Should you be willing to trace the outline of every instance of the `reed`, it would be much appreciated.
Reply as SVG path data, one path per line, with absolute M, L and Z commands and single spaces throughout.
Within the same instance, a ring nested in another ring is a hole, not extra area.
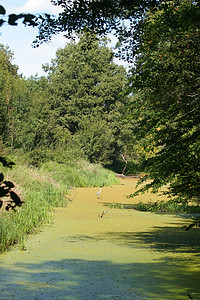
M 107 186 L 120 183 L 119 182 L 115 175 L 112 171 L 105 169 L 100 165 L 96 164 L 92 164 L 86 161 L 75 161 L 71 163 L 60 164 L 55 162 L 50 162 L 43 164 L 42 169 L 43 170 L 48 172 L 54 180 L 61 182 L 69 186 L 78 187 L 90 187 L 103 186 Z
M 70 187 L 83 187 L 102 186 L 119 183 L 118 182 L 113 173 L 104 169 L 99 165 L 92 165 L 87 162 L 82 161 L 71 164 L 70 163 L 61 164 L 49 161 L 50 162 L 43 164 L 40 169 L 19 163 L 12 169 L 5 169 L 3 170 L 6 180 L 12 181 L 15 185 L 15 191 L 24 203 L 20 208 L 16 209 L 16 211 L 0 212 L 0 252 L 5 251 L 9 246 L 19 243 L 20 249 L 24 250 L 24 241 L 29 234 L 36 233 L 41 226 L 52 221 L 54 215 L 53 211 L 55 207 L 66 206 L 69 200 L 67 200 L 70 193 Z
M 174 201 L 158 201 L 156 202 L 150 202 L 146 203 L 140 202 L 138 204 L 134 204 L 133 207 L 133 208 L 141 211 L 145 211 L 161 213 L 188 213 L 190 214 L 195 213 L 200 213 L 200 206 L 196 204 L 195 205 L 186 203 L 178 203 Z

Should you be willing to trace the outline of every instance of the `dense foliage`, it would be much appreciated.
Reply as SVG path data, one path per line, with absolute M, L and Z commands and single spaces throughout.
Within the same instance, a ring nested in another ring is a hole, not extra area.
M 55 114 L 55 125 L 63 134 L 62 138 L 67 139 L 71 135 L 76 134 L 76 142 L 78 141 L 86 156 L 93 162 L 109 163 L 110 159 L 117 155 L 117 151 L 123 151 L 123 141 L 122 143 L 124 129 L 120 122 L 122 121 L 122 111 L 125 111 L 125 105 L 128 99 L 124 94 L 124 89 L 126 82 L 126 72 L 124 68 L 113 63 L 113 53 L 106 45 L 106 41 L 100 40 L 93 34 L 89 33 L 85 33 L 77 44 L 73 42 L 69 44 L 63 49 L 59 49 L 56 54 L 56 59 L 52 60 L 52 64 L 44 66 L 44 68 L 48 74 L 48 78 L 50 93 L 51 113 Z
M 153 182 L 140 190 L 143 191 L 152 187 L 154 192 L 163 185 L 170 183 L 170 194 L 180 196 L 185 199 L 199 198 L 199 158 L 200 154 L 199 147 L 199 21 L 200 7 L 199 1 L 182 0 L 168 1 L 99 1 L 72 1 L 58 0 L 51 3 L 63 7 L 63 11 L 56 19 L 44 18 L 39 23 L 39 33 L 36 44 L 49 39 L 55 33 L 64 32 L 68 37 L 86 28 L 100 34 L 112 32 L 118 37 L 119 56 L 135 63 L 130 75 L 130 91 L 134 96 L 130 117 L 138 122 L 134 132 L 137 136 L 139 148 L 144 150 L 143 158 L 145 158 L 144 166 L 149 175 L 143 179 L 151 178 Z
M 160 0 L 150 0 L 146 1 L 142 0 L 122 0 L 118 1 L 114 0 L 107 1 L 107 0 L 96 1 L 80 0 L 71 1 L 67 0 L 51 0 L 52 4 L 61 7 L 63 11 L 56 17 L 47 15 L 45 16 L 38 16 L 37 20 L 38 24 L 39 33 L 34 43 L 37 47 L 41 42 L 48 41 L 55 34 L 62 32 L 68 37 L 73 37 L 75 33 L 80 33 L 86 28 L 97 34 L 103 35 L 111 32 L 116 35 L 123 44 L 121 48 L 123 53 L 127 52 L 131 54 L 131 52 L 129 48 L 133 46 L 132 40 L 139 38 L 139 21 L 144 18 L 145 14 L 148 9 L 153 9 L 158 6 L 163 2 Z M 132 54 L 128 57 L 132 62 Z M 123 24 L 129 24 L 128 28 Z M 134 44 L 134 49 L 136 45 Z
M 38 17 L 38 23 L 39 33 L 37 38 L 36 45 L 51 38 L 52 34 L 63 32 L 68 36 L 85 31 L 85 37 L 77 44 L 73 42 L 57 52 L 57 56 L 50 66 L 45 67 L 49 78 L 41 88 L 41 79 L 32 79 L 32 83 L 42 89 L 40 101 L 32 98 L 25 110 L 28 114 L 27 121 L 21 128 L 25 135 L 29 136 L 27 149 L 39 149 L 42 160 L 45 150 L 73 144 L 78 149 L 82 149 L 82 154 L 87 156 L 91 161 L 107 163 L 120 154 L 135 153 L 138 160 L 144 166 L 147 176 L 141 180 L 152 179 L 151 183 L 146 185 L 139 191 L 143 191 L 152 188 L 155 193 L 162 185 L 170 184 L 170 194 L 178 196 L 181 202 L 199 198 L 200 171 L 199 166 L 200 151 L 199 136 L 199 35 L 200 5 L 199 1 L 184 0 L 166 1 L 132 1 L 126 0 L 114 1 L 72 1 L 59 0 L 51 2 L 63 8 L 57 19 L 47 15 Z M 123 92 L 125 80 L 124 70 L 112 65 L 112 53 L 99 41 L 94 33 L 105 34 L 110 32 L 116 34 L 118 38 L 118 55 L 134 63 L 130 75 L 128 93 L 131 97 L 125 97 Z M 5 111 L 1 119 L 6 141 L 10 138 L 10 145 L 15 139 L 15 127 L 9 118 L 9 110 Z M 16 137 L 19 146 L 24 145 L 23 138 Z M 138 159 L 137 152 L 141 154 Z M 19 111 L 15 114 L 20 116 Z
M 13 146 L 16 127 L 18 126 L 17 122 L 21 120 L 26 109 L 26 100 L 24 99 L 25 95 L 24 87 L 24 81 L 19 77 L 17 73 L 18 67 L 12 64 L 13 54 L 8 47 L 4 47 L 3 45 L 0 45 L 0 94 L 1 98 L 0 109 L 0 129 L 1 139 L 4 143 L 8 143 L 11 146 Z
M 79 42 L 71 42 L 63 49 L 58 49 L 56 56 L 49 65 L 43 65 L 48 77 L 31 77 L 27 79 L 20 78 L 11 62 L 12 56 L 9 49 L 2 48 L 2 64 L 4 56 L 8 58 L 10 64 L 6 74 L 2 66 L 3 76 L 7 78 L 2 85 L 2 93 L 5 101 L 0 104 L 5 106 L 2 110 L 1 124 L 2 130 L 1 139 L 6 145 L 26 151 L 36 166 L 44 160 L 53 158 L 61 162 L 65 161 L 71 156 L 86 157 L 92 162 L 109 164 L 127 150 L 127 142 L 131 146 L 132 136 L 132 122 L 126 122 L 126 104 L 131 101 L 125 94 L 125 87 L 127 83 L 127 76 L 124 68 L 113 63 L 113 53 L 107 46 L 107 39 L 99 39 L 96 35 L 87 32 L 80 36 Z M 12 67 L 15 71 L 14 75 Z
M 199 124 L 200 116 L 199 88 L 200 84 L 199 78 L 200 62 L 199 56 L 200 50 L 200 32 L 199 27 L 200 11 L 195 3 L 193 4 L 189 1 L 181 1 L 179 5 L 167 4 L 160 9 L 156 10 L 152 13 L 148 13 L 143 24 L 143 32 L 140 53 L 137 57 L 135 66 L 132 71 L 131 82 L 133 90 L 136 94 L 134 103 L 135 115 L 139 113 L 138 126 L 138 138 L 141 140 L 146 137 L 154 152 L 145 162 L 145 167 L 149 175 L 144 178 L 154 179 L 150 184 L 141 189 L 143 191 L 152 187 L 154 191 L 163 185 L 170 183 L 170 191 L 172 195 L 180 196 L 186 199 L 195 198 L 199 199 L 200 169 L 199 165 L 200 151 L 200 143 L 199 138 L 200 132 L 200 128 Z

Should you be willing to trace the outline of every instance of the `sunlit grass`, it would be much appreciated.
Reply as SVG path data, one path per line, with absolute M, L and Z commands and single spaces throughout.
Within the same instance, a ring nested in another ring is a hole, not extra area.
M 112 203 L 108 204 L 109 208 L 128 209 L 135 209 L 141 211 L 147 212 L 166 213 L 187 213 L 191 214 L 196 213 L 200 213 L 200 206 L 198 205 L 189 204 L 185 203 L 179 203 L 172 201 L 166 201 L 160 200 L 162 201 L 154 201 L 144 202 L 140 201 L 139 203 L 130 204 L 116 203 Z
M 62 206 L 66 205 L 66 200 L 65 195 L 68 193 L 69 189 L 61 183 L 53 183 L 48 175 L 37 170 L 26 166 L 18 165 L 12 170 L 7 170 L 6 174 L 6 178 L 13 182 L 16 187 L 16 191 L 24 203 L 22 206 L 15 211 L 4 212 L 1 213 L 0 224 L 0 250 L 4 251 L 8 246 L 16 243 L 20 243 L 20 247 L 24 248 L 23 242 L 27 234 L 34 233 L 40 228 L 42 224 L 52 221 L 52 209 L 57 206 Z
M 68 163 L 69 164 L 61 164 L 53 162 L 43 164 L 42 169 L 49 172 L 54 180 L 65 183 L 69 186 L 78 187 L 85 187 L 106 186 L 120 183 L 119 182 L 113 172 L 105 169 L 100 165 L 96 164 L 92 164 L 85 161 L 79 161 L 72 164 Z
M 174 201 L 159 201 L 155 202 L 150 202 L 146 203 L 140 202 L 139 203 L 134 205 L 134 208 L 139 210 L 142 211 L 147 211 L 165 213 L 165 212 L 172 213 L 200 213 L 200 206 L 198 205 L 193 205 L 185 203 L 178 203 Z
M 71 164 L 61 164 L 53 162 L 45 163 L 40 169 L 19 163 L 12 169 L 4 169 L 3 172 L 6 179 L 12 181 L 15 185 L 15 191 L 24 203 L 22 206 L 15 211 L 4 212 L 0 212 L 0 251 L 4 251 L 11 245 L 18 243 L 21 249 L 24 250 L 24 241 L 29 234 L 36 233 L 41 226 L 45 223 L 50 223 L 53 219 L 53 209 L 56 207 L 66 206 L 70 193 L 70 187 L 81 187 L 104 186 L 118 183 L 118 181 L 115 177 L 114 173 L 104 169 L 99 165 L 93 165 L 86 162 L 82 161 Z

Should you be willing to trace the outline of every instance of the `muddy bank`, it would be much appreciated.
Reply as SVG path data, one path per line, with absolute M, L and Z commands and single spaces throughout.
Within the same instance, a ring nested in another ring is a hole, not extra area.
M 121 185 L 103 188 L 98 199 L 96 195 L 98 188 L 81 188 L 73 191 L 71 196 L 73 200 L 67 208 L 57 209 L 54 224 L 45 227 L 42 232 L 29 238 L 26 243 L 26 251 L 21 251 L 17 248 L 0 256 L 0 294 L 2 299 L 137 299 L 189 299 L 187 293 L 195 299 L 200 299 L 200 260 L 199 256 L 200 236 L 200 230 L 194 229 L 185 233 L 181 227 L 187 221 L 185 217 L 174 215 L 163 215 L 141 212 L 131 209 L 109 209 L 109 203 L 122 203 L 129 207 L 136 201 L 143 199 L 153 201 L 154 195 L 149 194 L 131 199 L 125 197 L 134 191 L 137 179 L 121 179 Z M 100 216 L 104 210 L 106 214 L 101 218 Z

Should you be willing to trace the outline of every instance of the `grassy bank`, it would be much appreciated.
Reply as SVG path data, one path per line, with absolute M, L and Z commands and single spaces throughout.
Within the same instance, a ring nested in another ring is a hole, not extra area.
M 116 178 L 113 172 L 103 168 L 101 165 L 88 163 L 87 161 L 82 160 L 80 161 L 76 161 L 72 164 L 70 163 L 60 164 L 53 162 L 44 163 L 40 169 L 48 173 L 53 179 L 57 181 L 61 182 L 66 185 L 76 187 L 86 187 L 107 186 L 115 184 L 119 182 Z
M 118 183 L 118 182 L 113 173 L 104 169 L 99 165 L 93 165 L 83 161 L 78 162 L 71 164 L 60 164 L 53 162 L 49 162 L 42 165 L 40 169 L 36 168 L 20 163 L 18 158 L 18 163 L 11 169 L 1 168 L 6 180 L 9 180 L 15 184 L 14 191 L 19 195 L 20 199 L 25 203 L 15 211 L 10 210 L 7 212 L 0 212 L 0 252 L 4 251 L 11 245 L 19 243 L 21 249 L 24 249 L 24 240 L 26 236 L 37 231 L 43 224 L 51 221 L 53 217 L 53 208 L 58 207 L 65 206 L 69 200 L 71 187 L 79 187 L 104 186 Z
M 171 200 L 167 201 L 158 201 L 154 203 L 150 202 L 149 203 L 145 203 L 141 202 L 135 205 L 134 208 L 141 211 L 155 212 L 162 213 L 190 213 L 188 214 L 195 213 L 200 213 L 200 206 L 196 204 L 195 205 L 190 203 L 178 203 L 174 201 L 169 201 Z

